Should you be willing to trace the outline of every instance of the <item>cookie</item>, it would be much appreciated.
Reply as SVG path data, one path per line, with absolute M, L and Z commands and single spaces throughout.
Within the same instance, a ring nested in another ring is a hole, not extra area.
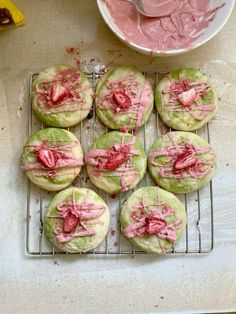
M 175 195 L 157 187 L 150 186 L 148 187 L 143 187 L 135 191 L 128 199 L 125 203 L 121 211 L 120 217 L 121 231 L 124 237 L 125 237 L 136 247 L 146 252 L 164 254 L 172 250 L 174 246 L 180 239 L 186 225 L 186 215 L 185 208 Z
M 30 137 L 24 147 L 22 157 L 22 168 L 30 180 L 36 185 L 44 190 L 53 191 L 57 191 L 63 189 L 72 183 L 79 173 L 83 164 L 83 151 L 79 141 L 76 136 L 67 130 L 55 128 L 46 128 L 35 133 Z
M 157 139 L 151 148 L 148 158 L 148 167 L 151 174 L 154 179 L 160 186 L 169 191 L 176 193 L 188 193 L 199 189 L 208 183 L 214 176 L 216 168 L 216 157 L 210 145 L 204 139 L 197 135 L 189 132 L 174 131 L 176 132 L 170 132 L 163 136 Z
M 46 236 L 52 245 L 63 251 L 73 253 L 87 252 L 94 249 L 99 246 L 104 239 L 108 231 L 110 220 L 110 212 L 105 202 L 93 190 L 82 188 L 69 188 L 60 192 L 53 198 L 48 207 L 44 219 L 44 230 Z
M 155 93 L 155 103 L 160 117 L 167 126 L 176 130 L 188 131 L 192 131 L 200 128 L 213 118 L 216 112 L 217 106 L 217 96 L 214 88 L 206 76 L 198 70 L 189 68 L 185 69 L 179 69 L 169 73 L 168 75 L 162 78 L 157 87 Z
M 152 111 L 154 99 L 152 87 L 150 83 L 140 72 L 133 68 L 123 66 L 111 70 L 104 75 L 97 84 L 95 101 L 96 103 L 96 114 L 104 125 L 111 129 L 124 131 L 137 129 L 146 123 Z
M 139 139 L 132 135 L 127 133 L 122 133 L 117 131 L 113 131 L 98 137 L 91 146 L 85 157 L 85 161 L 87 165 L 87 171 L 90 179 L 94 185 L 110 194 L 123 192 L 133 188 L 138 184 L 143 177 L 146 171 L 147 158 L 142 145 Z
M 48 126 L 61 127 L 70 127 L 75 125 L 87 117 L 92 107 L 93 99 L 93 90 L 90 82 L 84 73 L 77 69 L 62 65 L 57 65 L 59 66 L 48 68 L 41 72 L 33 82 L 32 87 L 32 108 L 37 117 Z

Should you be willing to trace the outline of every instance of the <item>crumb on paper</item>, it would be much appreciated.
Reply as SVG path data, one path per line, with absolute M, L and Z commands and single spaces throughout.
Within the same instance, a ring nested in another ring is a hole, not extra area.
M 76 60 L 76 64 L 79 69 L 81 66 L 81 62 L 79 58 Z
M 153 307 L 158 308 L 158 305 L 157 304 Z
M 111 228 L 110 231 L 111 236 L 114 236 L 116 232 L 115 230 Z
M 22 106 L 20 106 L 22 105 L 18 106 L 17 111 L 17 115 L 20 119 L 22 116 L 21 114 L 22 110 Z
M 73 47 L 68 47 L 67 49 L 66 47 L 66 52 L 69 54 L 74 54 L 77 48 Z
M 1 130 L 4 130 L 4 127 L 1 127 Z
M 229 163 L 226 163 L 227 168 L 229 165 Z
M 160 296 L 160 299 L 164 299 L 164 296 Z
M 116 199 L 117 195 L 116 194 L 112 194 L 109 196 L 113 199 Z
M 112 55 L 116 54 L 121 52 L 121 49 L 107 49 L 108 53 Z

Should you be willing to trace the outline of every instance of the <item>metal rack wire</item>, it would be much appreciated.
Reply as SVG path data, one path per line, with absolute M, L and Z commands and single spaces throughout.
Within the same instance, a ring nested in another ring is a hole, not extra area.
M 185 232 L 180 242 L 168 254 L 174 255 L 179 254 L 202 254 L 211 252 L 214 246 L 213 205 L 213 185 L 211 181 L 204 189 L 184 196 L 179 196 L 180 200 L 185 204 L 186 211 L 188 218 Z M 39 257 L 43 256 L 66 255 L 70 254 L 58 250 L 50 245 L 45 238 L 44 231 L 43 216 L 48 203 L 55 193 L 51 193 L 43 191 L 36 187 L 28 180 L 27 185 L 27 206 L 26 229 L 26 250 L 28 254 Z M 111 256 L 124 255 L 148 254 L 140 250 L 135 249 L 129 242 L 122 237 L 119 227 L 119 215 L 123 203 L 134 190 L 122 193 L 116 197 L 111 197 L 94 187 L 88 180 L 84 167 L 76 183 L 76 186 L 92 188 L 102 196 L 111 209 L 111 227 L 103 243 L 97 248 L 90 252 L 84 253 L 72 253 L 74 254 Z M 95 106 L 94 104 L 90 115 L 76 127 L 72 130 L 79 138 L 83 146 L 88 146 L 94 140 L 96 136 L 108 131 L 96 118 L 95 111 Z M 157 113 L 154 108 L 148 123 L 138 131 L 136 135 L 142 140 L 146 152 L 156 138 L 164 134 L 169 131 L 159 118 Z M 29 137 L 36 130 L 45 127 L 37 121 L 32 113 L 32 106 L 30 94 L 33 80 L 38 74 L 34 74 L 30 76 L 29 85 L 29 100 L 28 133 Z M 166 73 L 162 72 L 143 72 L 155 86 L 159 79 Z M 209 123 L 198 132 L 198 133 L 210 143 L 210 134 Z M 154 183 L 148 173 L 147 173 L 136 189 L 142 186 L 154 185 Z M 93 72 L 91 73 L 86 73 L 95 87 L 96 82 L 104 73 Z M 84 135 L 84 129 L 89 130 L 88 135 Z

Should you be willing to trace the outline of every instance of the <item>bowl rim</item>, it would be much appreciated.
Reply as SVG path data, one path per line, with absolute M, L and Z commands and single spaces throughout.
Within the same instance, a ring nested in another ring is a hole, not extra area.
M 121 32 L 116 29 L 112 20 L 109 15 L 109 21 L 107 18 L 104 9 L 105 3 L 101 0 L 97 0 L 97 5 L 99 9 L 101 16 L 102 14 L 103 19 L 107 25 L 119 39 L 129 46 L 137 51 L 154 56 L 165 56 L 170 55 L 168 56 L 174 55 L 181 54 L 192 50 L 198 48 L 198 47 L 203 45 L 209 41 L 219 33 L 228 21 L 232 13 L 235 4 L 235 0 L 232 0 L 227 16 L 223 22 L 210 36 L 199 42 L 197 42 L 190 47 L 183 48 L 179 49 L 172 49 L 164 51 L 158 50 L 153 50 L 149 48 L 144 47 L 126 39 Z

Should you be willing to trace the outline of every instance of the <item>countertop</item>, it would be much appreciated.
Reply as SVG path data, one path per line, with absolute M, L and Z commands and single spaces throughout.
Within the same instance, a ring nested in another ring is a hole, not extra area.
M 1 202 L 0 231 L 0 312 L 4 314 L 12 313 L 156 313 L 176 311 L 178 313 L 206 313 L 236 310 L 236 215 L 234 211 L 236 202 L 236 151 L 235 147 L 236 127 L 236 58 L 235 54 L 236 48 L 236 9 L 223 30 L 210 42 L 186 55 L 168 58 L 154 58 L 136 53 L 122 44 L 109 30 L 99 14 L 95 0 L 66 0 L 28 1 L 18 0 L 14 1 L 24 13 L 26 18 L 25 26 L 12 30 L 0 32 L 0 173 L 1 182 L 0 197 Z M 65 52 L 67 47 L 78 47 L 79 57 L 83 65 L 99 62 L 105 64 L 121 65 L 126 64 L 136 66 L 143 70 L 167 70 L 182 66 L 198 66 L 206 71 L 217 84 L 220 99 L 218 112 L 211 124 L 212 144 L 218 156 L 218 171 L 214 181 L 215 217 L 215 246 L 212 253 L 202 256 L 156 257 L 143 256 L 114 258 L 92 257 L 31 258 L 25 251 L 26 197 L 26 179 L 19 169 L 22 147 L 27 137 L 27 118 L 28 110 L 27 85 L 30 74 L 52 65 L 66 62 L 72 64 L 77 61 Z

